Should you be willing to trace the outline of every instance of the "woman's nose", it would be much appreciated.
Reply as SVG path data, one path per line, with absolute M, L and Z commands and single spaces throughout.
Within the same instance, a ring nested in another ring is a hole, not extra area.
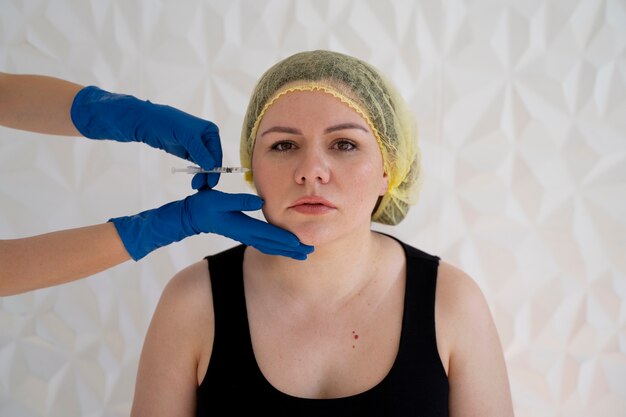
M 295 170 L 294 174 L 296 183 L 301 184 L 305 184 L 308 182 L 319 182 L 323 184 L 328 183 L 330 176 L 329 162 L 321 150 L 310 149 L 303 151 L 301 160 Z

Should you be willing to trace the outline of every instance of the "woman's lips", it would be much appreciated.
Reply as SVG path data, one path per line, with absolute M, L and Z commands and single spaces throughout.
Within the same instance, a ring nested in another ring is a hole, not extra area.
M 320 215 L 328 213 L 336 209 L 334 205 L 327 200 L 323 198 L 314 196 L 310 196 L 301 198 L 295 201 L 289 208 L 294 210 L 302 214 L 316 215 Z

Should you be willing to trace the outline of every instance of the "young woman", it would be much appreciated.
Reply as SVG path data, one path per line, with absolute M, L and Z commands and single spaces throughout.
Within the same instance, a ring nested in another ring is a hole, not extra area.
M 211 256 L 179 272 L 166 287 L 149 328 L 139 366 L 132 416 L 206 416 L 225 410 L 233 414 L 251 409 L 278 415 L 367 416 L 513 416 L 506 366 L 499 340 L 486 300 L 473 280 L 462 271 L 436 257 L 371 229 L 371 221 L 394 225 L 402 220 L 414 199 L 419 177 L 419 157 L 413 121 L 398 93 L 372 66 L 352 57 L 326 50 L 298 53 L 276 64 L 263 75 L 252 94 L 242 133 L 241 156 L 243 166 L 252 168 L 251 182 L 265 203 L 262 210 L 268 222 L 288 230 L 316 249 L 303 261 L 265 254 L 244 244 Z

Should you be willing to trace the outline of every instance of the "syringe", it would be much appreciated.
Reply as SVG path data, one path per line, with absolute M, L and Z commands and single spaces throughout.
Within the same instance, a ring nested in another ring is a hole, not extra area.
M 180 168 L 172 167 L 170 172 L 174 173 L 181 172 L 190 174 L 209 173 L 244 173 L 250 171 L 250 168 L 238 167 L 216 167 L 209 170 L 205 170 L 198 166 L 188 166 L 185 168 Z

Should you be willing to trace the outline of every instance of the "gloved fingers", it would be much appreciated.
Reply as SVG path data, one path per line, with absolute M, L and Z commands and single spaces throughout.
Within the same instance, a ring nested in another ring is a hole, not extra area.
M 314 247 L 300 242 L 295 246 L 292 246 L 291 240 L 286 240 L 282 238 L 276 238 L 280 235 L 276 233 L 272 233 L 273 238 L 268 238 L 267 233 L 264 235 L 250 234 L 248 240 L 252 243 L 248 244 L 258 248 L 262 247 L 265 249 L 261 250 L 266 253 L 271 250 L 278 251 L 285 251 L 295 252 L 303 254 L 308 254 L 313 252 Z M 271 226 L 265 230 L 277 229 L 278 232 L 289 232 L 276 226 L 270 224 L 256 219 L 252 219 L 250 220 Z M 250 224 L 252 229 L 256 229 L 254 233 L 258 233 L 260 229 L 256 225 Z M 292 233 L 291 235 L 298 239 Z
M 200 174 L 195 174 L 192 180 L 191 185 L 193 189 L 198 190 L 203 190 L 215 187 L 219 181 L 220 177 L 219 173 L 208 174 L 202 173 Z
M 216 190 L 202 190 L 190 197 L 194 209 L 205 210 L 216 212 L 226 212 L 255 211 L 261 209 L 264 201 L 257 196 L 252 194 L 240 193 L 235 194 L 227 193 Z
M 196 152 L 201 156 L 194 160 L 201 168 L 208 169 L 222 166 L 222 160 L 223 156 L 218 127 L 214 124 L 210 122 L 202 133 L 200 142 L 193 142 L 198 147 L 203 147 Z M 192 180 L 192 188 L 197 190 L 216 187 L 220 177 L 219 174 L 197 174 Z M 205 158 L 207 150 L 212 159 Z
M 313 247 L 301 243 L 295 234 L 245 214 L 241 210 L 257 210 L 261 208 L 264 201 L 254 194 L 232 194 L 210 189 L 199 191 L 184 200 L 184 217 L 189 219 L 190 229 L 197 233 L 206 232 L 219 234 L 256 248 L 265 253 L 287 256 L 297 259 L 306 259 L 307 255 L 313 251 Z
M 188 154 L 188 159 L 203 168 L 208 169 L 221 166 L 222 162 L 222 151 L 218 127 L 210 121 L 203 121 L 206 125 L 200 134 L 191 134 L 194 132 L 189 132 L 186 136 L 178 141 L 185 147 Z
M 296 251 L 292 251 L 270 247 L 265 246 L 257 244 L 250 245 L 251 246 L 266 254 L 271 255 L 276 255 L 289 257 L 298 260 L 307 260 L 307 253 Z
M 204 144 L 213 158 L 216 165 L 214 165 L 218 167 L 222 166 L 223 153 L 222 152 L 221 141 L 218 127 L 214 123 L 210 123 L 205 129 L 201 137 Z
M 230 225 L 232 225 L 232 229 L 238 237 L 235 237 L 241 242 L 253 247 L 261 246 L 267 250 L 271 249 L 278 250 L 284 250 L 306 254 L 313 252 L 313 247 L 300 242 L 296 235 L 286 230 L 266 222 L 251 217 L 241 212 L 224 213 L 224 220 Z

